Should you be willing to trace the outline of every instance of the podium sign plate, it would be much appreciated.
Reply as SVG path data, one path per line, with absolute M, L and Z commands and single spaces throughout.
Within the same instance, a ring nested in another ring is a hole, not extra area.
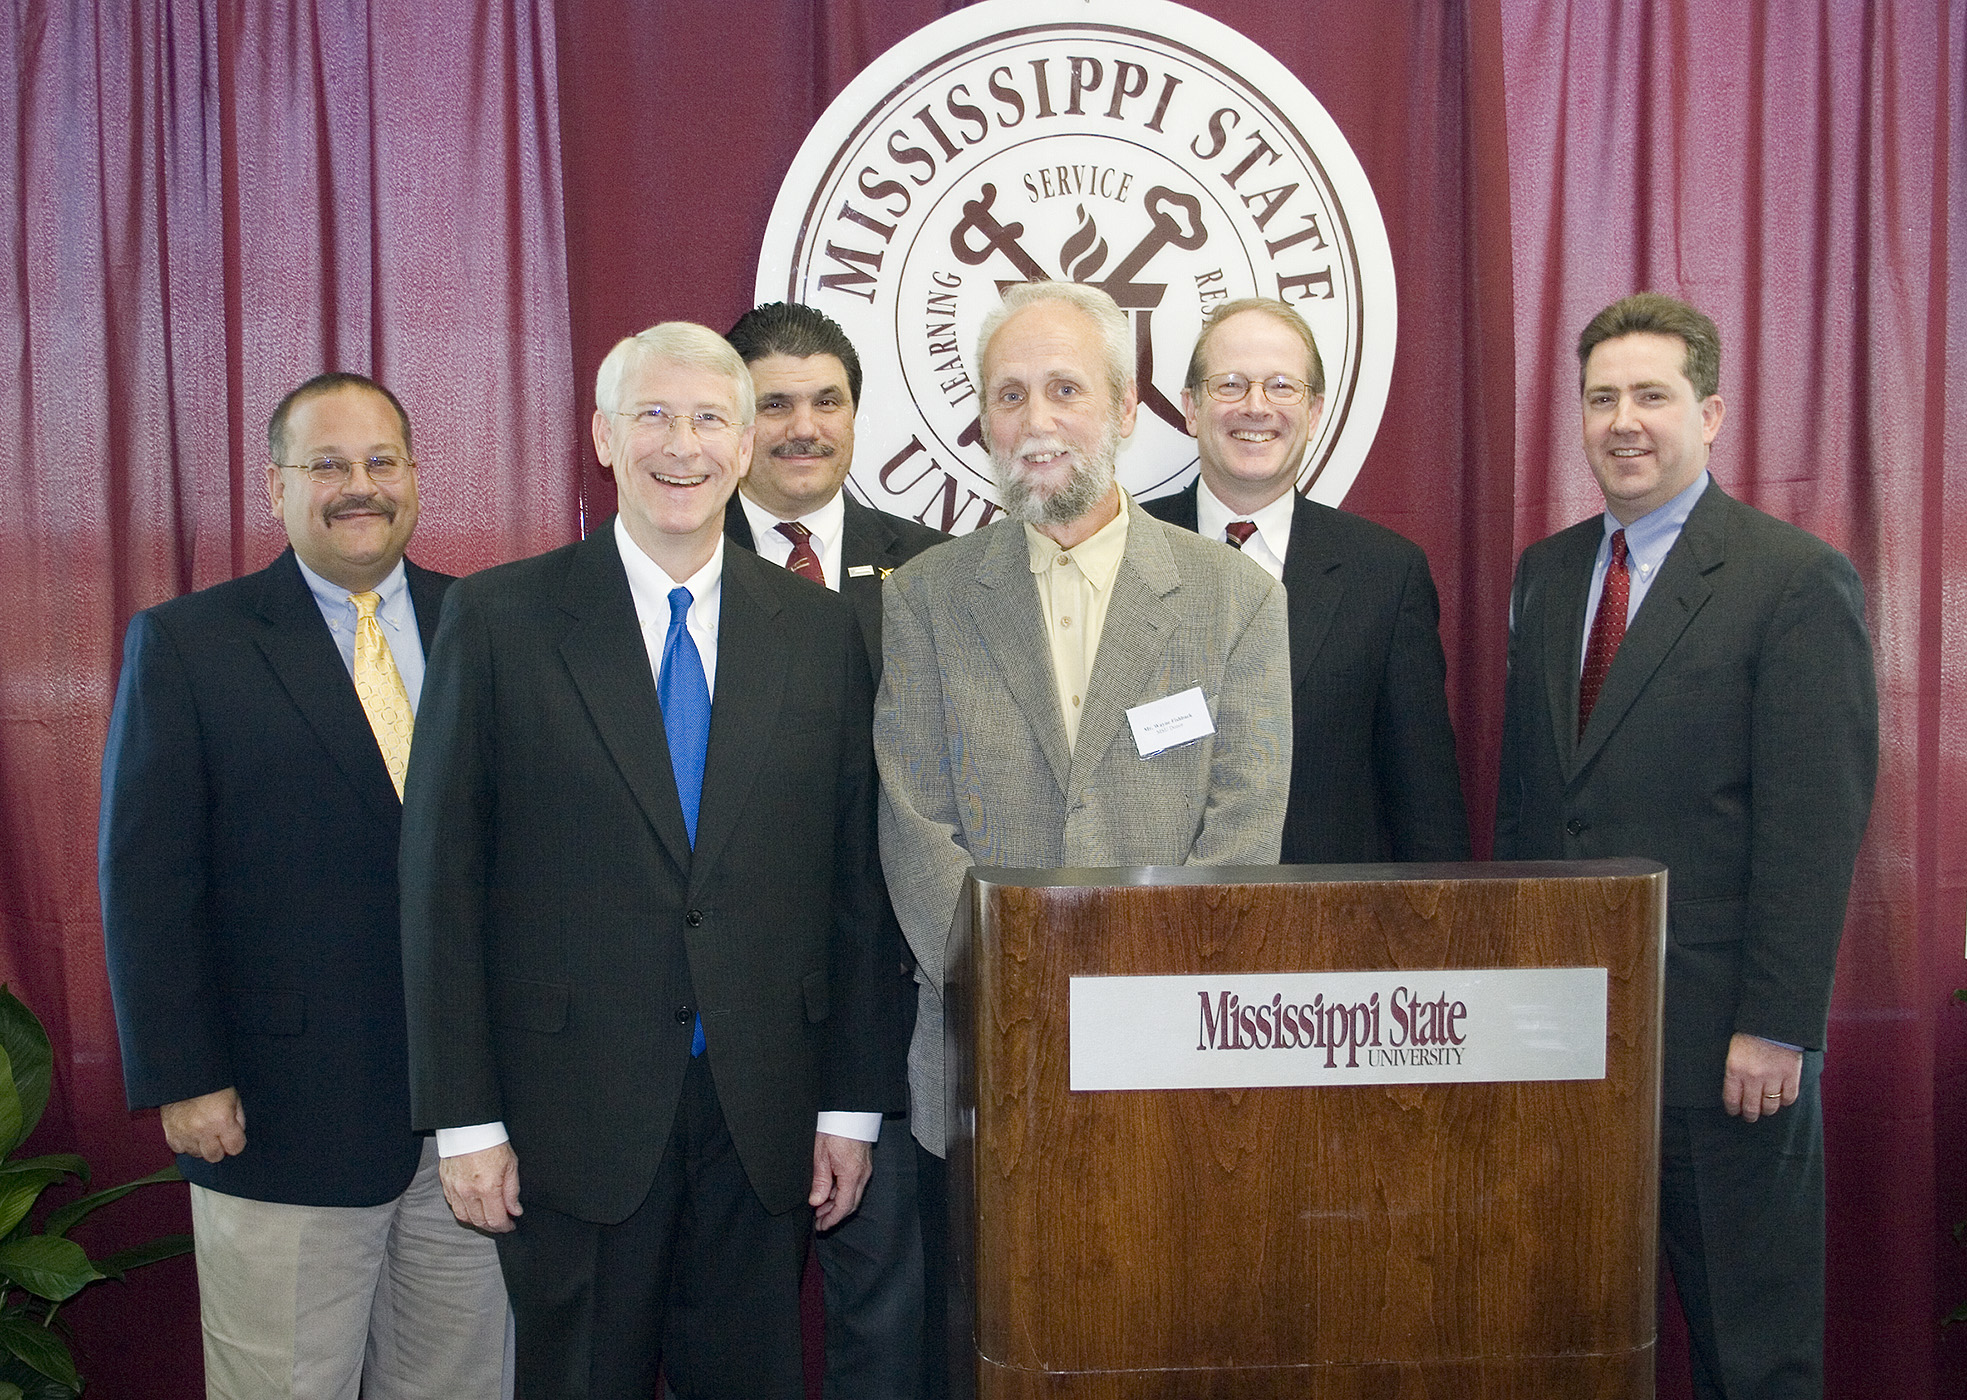
M 1075 976 L 1070 979 L 1070 1088 L 1075 1091 L 1229 1089 L 1292 1086 L 1510 1082 L 1602 1079 L 1606 1073 L 1607 970 L 1595 967 L 1569 967 L 1154 976 Z

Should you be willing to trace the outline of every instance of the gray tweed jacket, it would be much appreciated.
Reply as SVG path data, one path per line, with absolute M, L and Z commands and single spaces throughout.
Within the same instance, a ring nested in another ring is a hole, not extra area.
M 1268 865 L 1278 860 L 1291 764 L 1291 694 L 1284 590 L 1265 571 L 1227 547 L 1155 520 L 1128 499 L 1129 525 L 1075 747 L 1069 751 L 1023 527 L 1007 520 L 925 552 L 892 574 L 885 589 L 884 670 L 874 725 L 883 792 L 879 813 L 882 862 L 896 912 L 918 961 L 919 1014 L 909 1059 L 914 1134 L 930 1152 L 945 1153 L 943 988 L 948 932 L 964 875 L 971 867 L 1036 868 L 1199 864 Z M 1200 686 L 1217 732 L 1143 761 L 1125 715 L 1128 708 Z

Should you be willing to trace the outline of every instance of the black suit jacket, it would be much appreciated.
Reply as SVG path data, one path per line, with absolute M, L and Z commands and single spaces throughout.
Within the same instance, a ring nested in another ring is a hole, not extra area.
M 939 530 L 858 503 L 843 493 L 844 519 L 841 561 L 848 574 L 840 581 L 840 594 L 852 605 L 865 639 L 871 672 L 879 679 L 882 662 L 882 606 L 881 583 L 886 574 L 931 546 L 952 538 Z M 727 539 L 749 550 L 757 550 L 749 522 L 735 491 L 727 505 L 724 532 Z M 851 571 L 856 566 L 870 566 L 875 572 L 857 576 Z
M 895 935 L 875 851 L 870 672 L 851 611 L 834 595 L 740 550 L 726 549 L 709 744 L 695 851 L 686 837 L 648 655 L 611 525 L 582 542 L 463 580 L 451 594 L 431 657 L 406 797 L 403 849 L 404 944 L 415 1121 L 428 1129 L 503 1120 L 519 1161 L 523 1198 L 590 1221 L 619 1223 L 644 1199 L 669 1135 L 699 1011 L 718 1099 L 753 1189 L 774 1214 L 803 1203 L 810 1183 L 815 1115 L 821 1109 L 889 1111 L 903 1098 L 901 1071 L 890 1052 L 894 978 L 877 974 Z
M 1629 626 L 1582 737 L 1576 725 L 1584 613 L 1604 519 L 1598 515 L 1527 548 L 1519 561 L 1514 588 L 1496 845 L 1500 859 L 1653 858 L 1669 867 L 1669 934 L 1665 996 L 1665 1102 L 1676 1107 L 1718 1104 L 1729 1038 L 1738 1031 L 1816 1050 L 1824 1041 L 1835 962 L 1857 850 L 1868 819 L 1877 761 L 1876 692 L 1860 582 L 1848 560 L 1821 540 L 1731 499 L 1711 480 Z
M 1467 860 L 1471 846 L 1445 692 L 1445 661 L 1438 634 L 1439 602 L 1424 553 L 1405 537 L 1354 515 L 1298 497 L 1285 562 L 1293 699 L 1293 762 L 1281 857 L 1284 864 Z M 1197 528 L 1197 485 L 1143 505 L 1150 514 L 1193 531 Z
M 349 675 L 290 549 L 263 571 L 164 603 L 132 618 L 104 759 L 99 864 L 107 958 L 131 1106 L 157 1106 L 236 1085 L 246 1113 L 247 1149 L 217 1164 L 180 1156 L 187 1178 L 231 1195 L 296 1204 L 367 1207 L 395 1198 L 410 1182 L 422 1145 L 410 1126 L 398 919 L 397 847 L 401 807 Z M 428 650 L 448 577 L 408 565 L 410 596 Z

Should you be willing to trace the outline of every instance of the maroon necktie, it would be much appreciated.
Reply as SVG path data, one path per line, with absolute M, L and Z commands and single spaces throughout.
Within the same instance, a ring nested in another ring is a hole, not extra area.
M 1581 675 L 1578 723 L 1578 731 L 1581 736 L 1593 709 L 1613 659 L 1626 631 L 1630 586 L 1625 533 L 1621 528 L 1611 536 L 1611 560 L 1605 574 L 1598 607 L 1593 619 Z
M 826 586 L 821 562 L 811 543 L 811 531 L 799 522 L 785 522 L 777 525 L 777 530 L 792 542 L 792 549 L 786 566 L 790 571 L 819 585 Z
M 1228 523 L 1225 527 L 1229 543 L 1240 551 L 1257 528 L 1256 522 L 1248 520 L 1236 520 Z

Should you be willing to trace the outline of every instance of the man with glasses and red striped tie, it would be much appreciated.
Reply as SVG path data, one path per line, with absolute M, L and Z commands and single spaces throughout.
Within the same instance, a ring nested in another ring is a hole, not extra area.
M 1292 683 L 1294 747 L 1281 859 L 1285 864 L 1468 860 L 1471 849 L 1447 704 L 1437 594 L 1423 551 L 1391 530 L 1297 494 L 1298 474 L 1324 403 L 1324 371 L 1312 332 L 1295 310 L 1273 298 L 1249 298 L 1222 303 L 1207 320 L 1190 360 L 1182 402 L 1188 430 L 1197 440 L 1201 475 L 1182 492 L 1143 504 L 1156 517 L 1237 547 L 1286 586 Z
M 1668 866 L 1660 1233 L 1689 1330 L 1695 1394 L 1708 1397 L 1821 1397 L 1824 1313 L 1824 1171 L 1819 1084 L 1832 982 L 1856 855 L 1868 818 L 1877 763 L 1877 703 L 1862 584 L 1849 561 L 1824 541 L 1729 498 L 1709 473 L 1710 451 L 1723 423 L 1718 330 L 1704 313 L 1666 296 L 1639 292 L 1601 311 L 1580 337 L 1583 448 L 1607 509 L 1524 550 L 1514 581 L 1496 842 L 1498 859 L 1652 858 Z
M 436 1148 L 410 1124 L 396 862 L 403 783 L 426 657 L 449 580 L 403 558 L 419 515 L 409 419 L 394 394 L 363 375 L 330 372 L 303 383 L 280 402 L 269 422 L 268 502 L 292 546 L 262 571 L 158 605 L 132 619 L 105 756 L 100 856 L 104 930 L 130 1104 L 160 1106 L 163 1131 L 191 1184 L 208 1396 L 493 1400 L 511 1394 L 505 1292 L 491 1243 L 452 1220 L 439 1186 Z

